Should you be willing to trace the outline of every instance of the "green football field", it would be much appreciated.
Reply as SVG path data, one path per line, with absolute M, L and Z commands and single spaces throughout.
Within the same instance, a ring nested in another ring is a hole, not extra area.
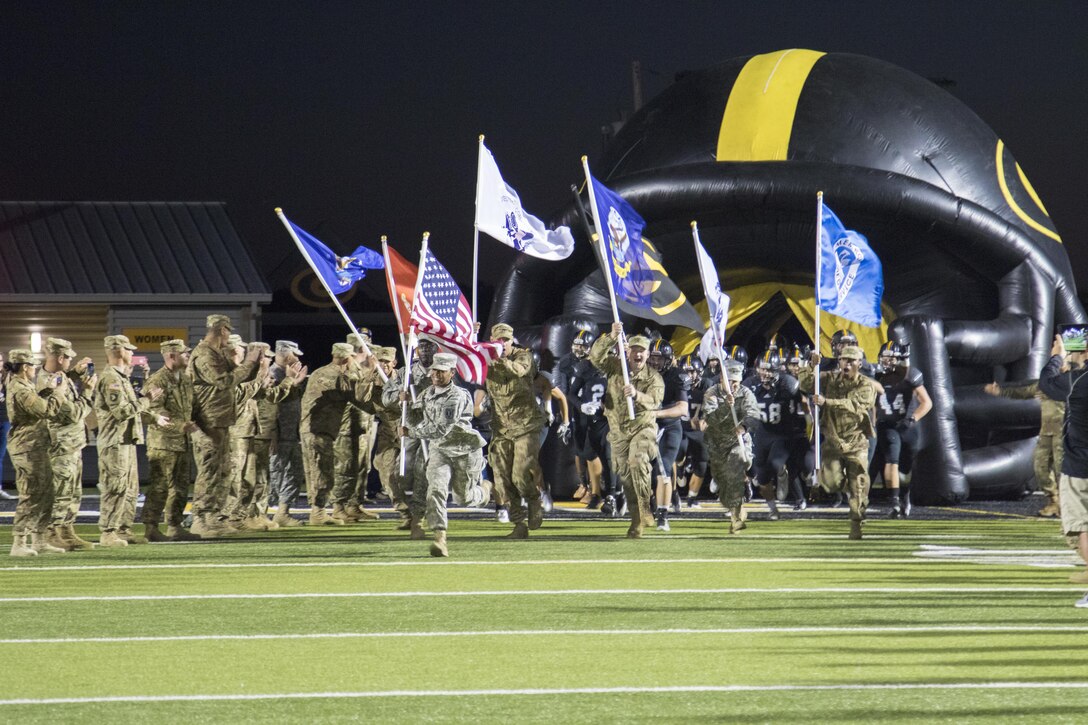
M 0 721 L 23 722 L 575 722 L 1083 722 L 1088 708 L 1088 610 L 1072 607 L 1084 590 L 1068 581 L 1076 560 L 1052 522 L 1017 517 L 869 522 L 862 542 L 848 542 L 846 516 L 753 523 L 732 538 L 723 520 L 676 518 L 669 534 L 653 532 L 637 542 L 623 538 L 626 523 L 552 518 L 527 541 L 505 541 L 506 526 L 482 519 L 452 521 L 449 561 L 429 558 L 427 542 L 411 541 L 388 520 L 327 530 L 298 529 L 216 542 L 154 545 L 0 561 Z M 10 546 L 10 529 L 5 525 L 0 545 Z

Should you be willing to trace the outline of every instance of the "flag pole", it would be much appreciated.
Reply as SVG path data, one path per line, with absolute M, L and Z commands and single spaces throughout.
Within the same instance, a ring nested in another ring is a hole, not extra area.
M 620 319 L 611 274 L 607 267 L 609 257 L 603 248 L 603 237 L 600 231 L 602 226 L 593 188 L 587 156 L 583 155 L 581 159 L 585 174 L 593 218 L 598 232 L 591 236 L 591 243 L 596 242 L 598 247 L 600 263 L 606 267 L 602 269 L 607 284 L 614 323 L 620 323 Z M 624 335 L 617 339 L 617 351 L 620 362 L 625 387 L 631 383 L 627 364 L 626 352 L 624 348 Z M 634 404 L 632 397 L 626 397 L 630 420 L 635 420 Z
M 820 328 L 821 318 L 820 293 L 822 282 L 822 267 L 821 244 L 823 209 L 823 190 L 817 192 L 816 241 L 815 308 L 814 345 L 818 354 L 822 349 Z M 819 405 L 813 405 L 814 455 L 814 482 L 821 467 L 821 441 L 819 421 Z M 814 395 L 820 395 L 821 370 L 818 365 L 814 377 Z
M 429 236 L 429 232 L 425 231 L 422 237 L 420 260 L 410 314 L 410 322 L 414 316 L 414 312 L 422 281 L 424 270 L 424 264 Z M 410 332 L 405 354 L 405 374 L 402 386 L 402 392 L 409 394 L 414 402 L 415 398 L 414 390 L 411 384 L 411 366 L 416 346 L 410 343 L 411 333 Z M 400 476 L 406 475 L 406 438 L 402 435 L 401 443 Z M 407 413 L 408 403 L 405 399 L 402 404 L 401 427 L 407 427 Z M 420 441 L 425 459 L 428 455 L 426 441 Z
M 484 149 L 484 135 L 480 134 L 478 138 L 478 169 L 476 186 L 474 223 L 473 260 L 472 285 L 472 315 L 473 327 L 472 338 L 475 342 L 477 338 L 476 326 L 478 322 L 477 300 L 479 249 L 479 205 L 481 160 Z
M 369 347 L 358 332 L 358 330 L 342 306 L 339 300 L 329 287 L 324 278 L 318 271 L 307 251 L 284 214 L 278 206 L 275 211 L 289 234 L 328 294 L 336 307 L 351 330 L 360 341 L 368 356 L 372 354 Z M 387 377 L 381 368 L 377 365 L 376 369 L 383 383 L 387 381 Z

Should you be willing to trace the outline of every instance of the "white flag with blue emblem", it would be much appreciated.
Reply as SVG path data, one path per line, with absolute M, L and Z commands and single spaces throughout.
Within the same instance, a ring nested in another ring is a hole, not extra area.
M 540 258 L 555 261 L 567 258 L 573 252 L 574 240 L 569 227 L 561 226 L 554 230 L 548 230 L 542 221 L 524 211 L 517 192 L 504 182 L 494 158 L 481 141 L 480 146 L 477 189 L 476 224 L 478 229 L 499 241 L 519 251 Z

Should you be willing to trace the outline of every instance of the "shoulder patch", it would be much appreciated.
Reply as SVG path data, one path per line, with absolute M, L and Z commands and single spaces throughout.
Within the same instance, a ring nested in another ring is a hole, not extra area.
M 122 390 L 122 386 L 120 382 L 114 382 L 109 385 L 108 389 L 111 390 Z

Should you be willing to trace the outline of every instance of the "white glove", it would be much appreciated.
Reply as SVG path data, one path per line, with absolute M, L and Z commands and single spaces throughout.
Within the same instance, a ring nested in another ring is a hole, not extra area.
M 601 405 L 600 402 L 586 402 L 588 403 L 583 403 L 580 407 L 581 412 L 586 415 L 591 416 L 596 414 L 599 410 Z
M 569 445 L 572 439 L 572 432 L 569 423 L 562 423 L 557 429 L 557 436 L 562 443 Z

